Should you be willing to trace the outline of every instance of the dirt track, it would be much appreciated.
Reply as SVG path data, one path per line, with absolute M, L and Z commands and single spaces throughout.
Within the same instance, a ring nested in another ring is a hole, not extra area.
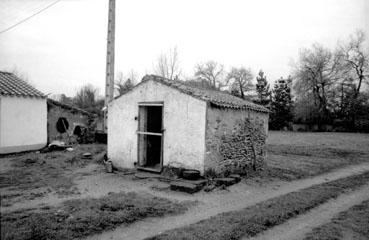
M 365 200 L 369 199 L 369 184 L 357 190 L 347 194 L 343 194 L 336 199 L 331 200 L 326 203 L 321 205 L 318 207 L 313 209 L 307 213 L 292 219 L 291 219 L 283 224 L 274 227 L 253 238 L 245 238 L 243 239 L 262 240 L 267 240 L 271 239 L 276 240 L 294 240 L 303 239 L 305 234 L 309 232 L 315 227 L 319 226 L 328 222 L 336 215 L 340 212 L 346 210 L 355 205 L 360 203 Z
M 199 200 L 200 204 L 193 208 L 183 215 L 160 218 L 150 218 L 136 223 L 127 227 L 118 227 L 117 229 L 86 238 L 89 239 L 140 239 L 156 235 L 167 230 L 184 226 L 191 224 L 218 214 L 224 212 L 242 209 L 261 201 L 312 186 L 313 185 L 361 173 L 369 170 L 369 163 L 363 164 L 347 167 L 330 173 L 307 179 L 286 183 L 274 183 L 272 187 L 268 187 L 256 189 L 251 189 L 245 184 L 239 184 L 232 186 L 226 194 L 218 193 L 220 194 L 196 195 L 191 200 Z M 187 195 L 182 199 L 190 199 Z M 181 196 L 177 196 L 177 200 L 181 200 Z

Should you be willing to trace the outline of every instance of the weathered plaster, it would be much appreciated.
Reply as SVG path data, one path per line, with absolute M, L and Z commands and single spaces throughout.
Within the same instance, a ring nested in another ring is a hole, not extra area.
M 36 149 L 46 145 L 47 141 L 47 112 L 46 99 L 26 97 L 9 97 L 1 96 L 0 118 L 0 153 L 8 153 L 22 149 L 22 151 Z
M 164 102 L 163 110 L 164 114 L 163 119 L 164 132 L 163 151 L 163 166 L 183 167 L 192 169 L 196 169 L 203 173 L 204 169 L 204 160 L 205 146 L 204 142 L 205 136 L 206 108 L 206 102 L 199 100 L 179 91 L 154 81 L 149 81 L 138 86 L 131 91 L 110 103 L 108 117 L 108 157 L 112 160 L 114 165 L 123 168 L 134 168 L 134 162 L 137 162 L 137 135 L 138 121 L 134 118 L 138 117 L 138 102 Z

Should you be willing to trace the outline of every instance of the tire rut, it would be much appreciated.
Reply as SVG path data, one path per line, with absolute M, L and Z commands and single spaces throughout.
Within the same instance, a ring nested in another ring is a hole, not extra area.
M 369 183 L 363 187 L 355 191 L 349 193 L 345 193 L 339 196 L 338 198 L 330 200 L 327 202 L 319 206 L 314 208 L 308 212 L 304 214 L 291 219 L 282 224 L 276 226 L 254 237 L 250 238 L 243 238 L 243 240 L 249 239 L 252 240 L 267 240 L 271 239 L 276 240 L 294 240 L 303 239 L 305 235 L 309 232 L 314 228 L 329 222 L 329 221 L 339 213 L 346 210 L 355 205 L 359 204 L 363 201 L 369 199 Z

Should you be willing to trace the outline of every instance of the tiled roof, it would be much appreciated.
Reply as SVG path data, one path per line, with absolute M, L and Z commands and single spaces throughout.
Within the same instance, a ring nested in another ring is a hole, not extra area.
M 89 115 L 87 116 L 91 116 L 95 115 L 91 113 L 82 109 L 66 104 L 60 102 L 49 98 L 47 100 L 47 104 L 50 106 L 54 106 L 52 105 L 58 106 L 65 109 L 78 112 L 82 114 Z
M 262 106 L 242 99 L 225 92 L 215 90 L 211 90 L 192 86 L 190 86 L 181 81 L 176 81 L 153 75 L 147 75 L 141 80 L 144 82 L 151 80 L 155 81 L 176 89 L 184 93 L 192 96 L 201 100 L 207 101 L 214 106 L 222 108 L 243 109 L 256 111 L 261 112 L 269 113 L 268 109 Z
M 26 82 L 22 80 L 16 76 L 12 73 L 6 72 L 1 72 L 0 70 L 0 95 L 5 96 L 15 96 L 28 97 L 32 97 L 45 98 L 46 96 L 41 92 L 36 89 Z

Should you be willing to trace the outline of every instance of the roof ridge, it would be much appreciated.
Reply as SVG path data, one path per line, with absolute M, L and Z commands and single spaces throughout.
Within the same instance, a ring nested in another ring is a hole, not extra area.
M 160 76 L 154 75 L 147 75 L 143 77 L 142 82 L 145 82 L 151 80 L 155 81 L 176 89 L 184 93 L 192 96 L 201 100 L 209 102 L 214 105 L 218 107 L 230 108 L 239 109 L 247 109 L 262 112 L 268 113 L 270 112 L 266 107 L 238 97 L 226 92 L 214 89 L 208 89 L 195 86 L 191 86 L 185 83 L 181 80 L 171 80 Z

